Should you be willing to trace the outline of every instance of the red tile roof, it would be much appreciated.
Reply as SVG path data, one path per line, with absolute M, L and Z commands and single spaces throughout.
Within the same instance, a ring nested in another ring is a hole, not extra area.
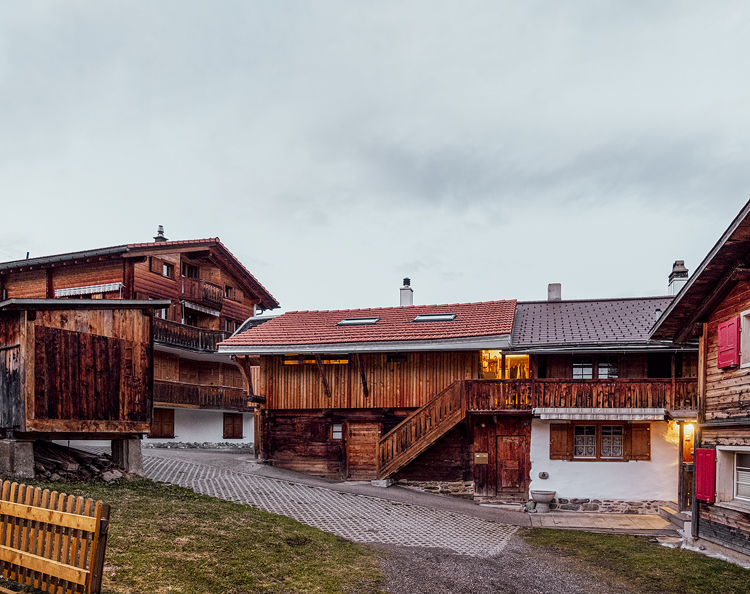
M 512 332 L 516 300 L 458 304 L 409 306 L 400 307 L 325 311 L 309 311 L 289 312 L 226 340 L 220 345 L 230 347 L 250 347 L 255 346 L 324 344 L 334 346 L 338 343 L 364 343 L 398 341 L 420 341 L 443 340 L 508 334 Z M 411 322 L 417 315 L 452 313 L 457 315 L 453 321 L 441 322 Z M 379 321 L 372 325 L 350 326 L 337 326 L 340 321 L 349 318 L 362 318 L 379 317 Z

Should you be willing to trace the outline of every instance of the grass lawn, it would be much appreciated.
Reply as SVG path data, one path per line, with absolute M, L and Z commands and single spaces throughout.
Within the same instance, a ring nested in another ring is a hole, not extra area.
M 147 480 L 121 481 L 116 485 L 26 481 L 28 484 L 103 501 L 112 507 L 102 592 L 112 594 L 182 593 L 243 594 L 270 592 L 360 592 L 366 594 L 380 592 L 379 553 L 282 516 L 274 515 L 253 508 L 199 495 L 187 489 L 159 484 Z
M 564 530 L 542 529 L 528 529 L 518 533 L 531 545 L 553 553 L 580 561 L 600 579 L 611 584 L 622 583 L 638 592 L 672 594 L 747 594 L 750 590 L 750 572 L 730 563 L 710 558 L 692 551 L 664 547 L 646 537 L 623 535 L 613 535 Z

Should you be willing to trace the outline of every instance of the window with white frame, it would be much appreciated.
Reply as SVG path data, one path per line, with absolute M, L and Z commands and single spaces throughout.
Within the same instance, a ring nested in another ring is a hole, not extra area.
M 739 453 L 735 453 L 734 496 L 739 499 L 750 501 L 750 453 Z
M 332 428 L 332 440 L 341 440 L 343 437 L 343 423 L 333 423 Z
M 574 428 L 574 458 L 596 458 L 596 425 L 576 425 Z
M 593 357 L 589 356 L 573 356 L 573 379 L 593 379 Z
M 750 310 L 745 310 L 740 315 L 740 367 L 743 368 L 750 367 Z
M 623 426 L 619 425 L 609 426 L 605 425 L 601 427 L 601 458 L 623 458 Z

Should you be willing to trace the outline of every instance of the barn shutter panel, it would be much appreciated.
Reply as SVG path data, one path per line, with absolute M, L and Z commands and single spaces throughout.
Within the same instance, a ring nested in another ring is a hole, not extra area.
M 243 439 L 243 414 L 238 414 L 234 416 L 234 428 L 233 437 L 236 439 Z
M 227 439 L 231 438 L 232 426 L 232 418 L 230 414 L 225 413 L 223 417 L 223 421 L 224 425 L 223 430 L 223 439 Z
M 150 262 L 150 268 L 151 272 L 162 275 L 163 269 L 163 261 L 159 258 L 152 256 Z
M 242 290 L 240 289 L 235 289 L 234 292 L 234 298 L 238 303 L 242 303 L 244 299 L 244 294 Z
M 650 460 L 650 452 L 651 448 L 650 437 L 650 424 L 633 424 L 630 431 L 631 439 L 630 449 L 631 451 L 630 459 L 635 460 Z
M 715 450 L 699 448 L 695 450 L 695 470 L 696 484 L 695 495 L 696 499 L 713 503 L 715 500 Z
M 739 316 L 718 325 L 718 355 L 717 368 L 723 369 L 739 365 Z
M 312 421 L 311 430 L 311 441 L 318 442 L 323 442 L 327 441 L 328 434 L 326 421 L 323 419 L 316 419 Z
M 568 451 L 568 425 L 564 424 L 550 424 L 550 460 L 564 460 L 570 458 Z

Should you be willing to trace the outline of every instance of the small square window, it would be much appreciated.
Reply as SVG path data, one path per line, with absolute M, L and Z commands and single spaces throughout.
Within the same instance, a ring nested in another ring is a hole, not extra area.
M 618 378 L 618 357 L 615 355 L 609 355 L 607 356 L 599 356 L 598 361 L 598 375 L 599 379 L 613 379 Z
M 619 425 L 613 426 L 605 426 L 607 425 L 601 427 L 601 458 L 623 458 L 623 426 Z
M 162 276 L 169 278 L 173 278 L 174 274 L 174 266 L 171 264 L 166 263 L 162 263 Z
M 332 428 L 332 440 L 341 440 L 343 437 L 343 423 L 333 423 Z
M 735 497 L 739 499 L 750 500 L 750 453 L 736 453 L 735 458 Z
M 573 359 L 573 379 L 593 379 L 593 358 L 590 356 L 575 356 Z

